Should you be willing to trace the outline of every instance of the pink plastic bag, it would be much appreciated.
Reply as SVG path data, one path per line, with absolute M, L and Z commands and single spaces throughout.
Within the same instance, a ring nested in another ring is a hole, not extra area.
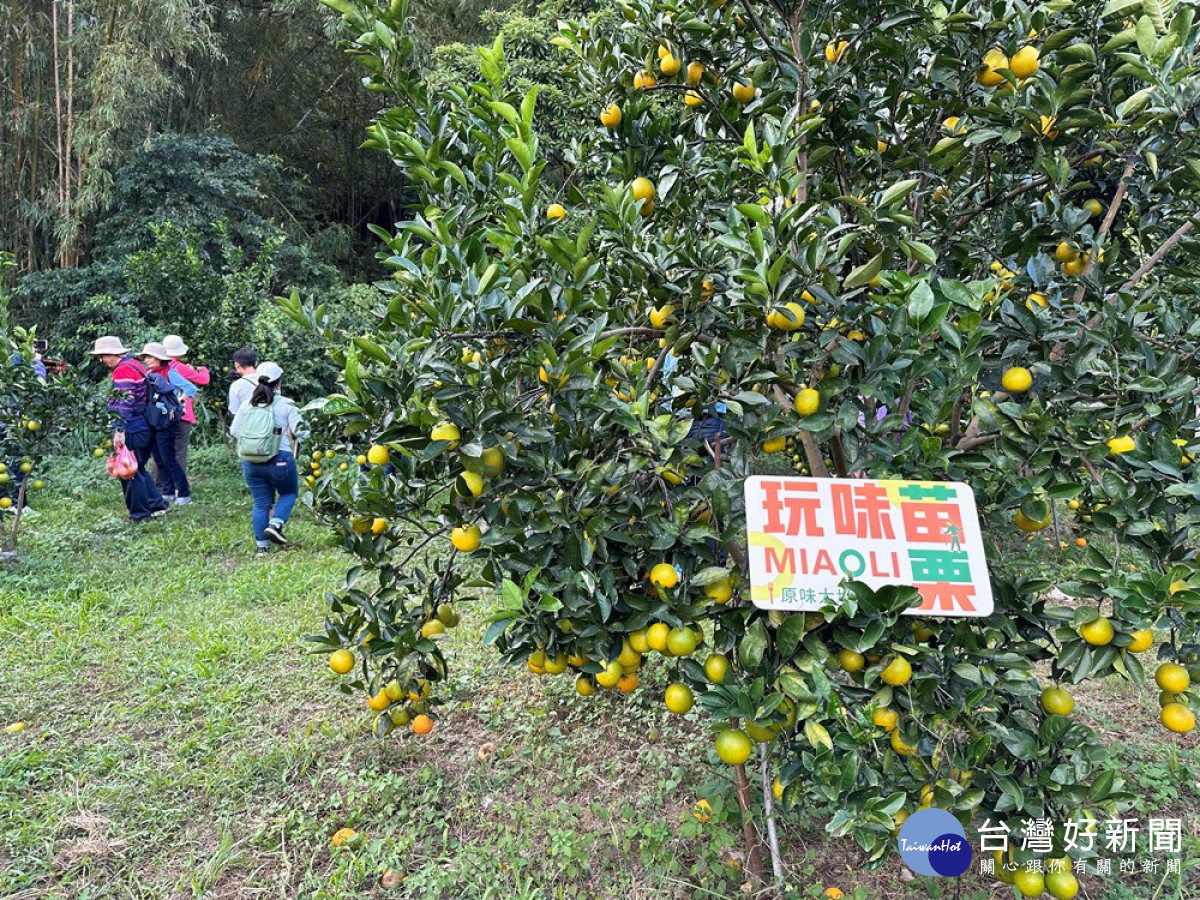
M 113 477 L 122 480 L 132 479 L 138 470 L 138 464 L 135 456 L 126 446 L 122 446 L 113 455 L 109 456 L 106 462 L 106 471 Z

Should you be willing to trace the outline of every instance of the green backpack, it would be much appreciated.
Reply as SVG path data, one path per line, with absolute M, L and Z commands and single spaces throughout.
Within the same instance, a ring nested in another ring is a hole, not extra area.
M 276 425 L 274 409 L 278 396 L 267 406 L 258 406 L 248 405 L 242 413 L 237 444 L 238 455 L 243 460 L 256 463 L 264 463 L 274 459 L 280 449 L 283 429 Z

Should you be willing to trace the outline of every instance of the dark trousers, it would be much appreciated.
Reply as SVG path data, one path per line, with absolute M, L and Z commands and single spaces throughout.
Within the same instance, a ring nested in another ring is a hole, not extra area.
M 126 433 L 126 444 L 138 462 L 138 469 L 133 478 L 121 482 L 125 501 L 130 517 L 135 520 L 140 520 L 150 517 L 151 513 L 168 507 L 167 502 L 163 499 L 147 469 L 152 453 L 152 446 L 154 442 L 154 432 L 146 429 L 138 431 Z
M 180 420 L 176 425 L 174 442 L 175 456 L 179 469 L 183 475 L 183 482 L 188 484 L 187 490 L 182 492 L 177 490 L 179 485 L 168 479 L 163 466 L 160 466 L 156 457 L 154 472 L 155 481 L 161 493 L 166 494 L 176 493 L 182 496 L 190 496 L 190 482 L 187 482 L 187 466 L 191 434 L 193 429 L 193 423 Z
M 152 447 L 152 454 L 155 465 L 155 477 L 156 487 L 164 494 L 186 497 L 190 496 L 190 489 L 185 472 L 179 461 L 177 453 L 178 423 L 167 429 L 154 431 L 155 438 Z

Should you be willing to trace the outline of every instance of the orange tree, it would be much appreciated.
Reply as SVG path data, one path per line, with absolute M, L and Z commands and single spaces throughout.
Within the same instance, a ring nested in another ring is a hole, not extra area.
M 369 698 L 380 734 L 432 715 L 445 665 L 436 640 L 463 589 L 488 585 L 501 595 L 483 640 L 536 674 L 571 673 L 584 695 L 602 687 L 636 690 L 640 660 L 658 651 L 671 667 L 670 708 L 699 704 L 711 717 L 719 758 L 736 766 L 747 837 L 755 844 L 744 763 L 761 744 L 766 807 L 808 799 L 834 805 L 831 833 L 851 836 L 877 862 L 908 812 L 932 804 L 970 821 L 1066 817 L 1128 800 L 1092 731 L 1070 718 L 1070 685 L 1111 675 L 1143 680 L 1145 652 L 1167 663 L 1195 661 L 1200 579 L 1195 578 L 1196 265 L 1185 252 L 1196 217 L 1196 32 L 1192 10 L 1156 2 L 946 3 L 869 2 L 636 2 L 563 26 L 554 42 L 592 110 L 551 164 L 539 141 L 536 93 L 513 90 L 500 44 L 480 51 L 480 83 L 431 94 L 414 68 L 404 1 L 324 0 L 350 23 L 366 89 L 403 98 L 372 124 L 367 145 L 391 156 L 422 197 L 411 219 L 385 234 L 391 300 L 377 331 L 337 349 L 345 387 L 323 405 L 370 457 L 314 478 L 314 501 L 359 563 L 332 602 L 323 644 Z M 990 540 L 996 614 L 984 619 L 913 618 L 914 589 L 853 585 L 820 614 L 765 612 L 747 602 L 742 480 L 779 450 L 795 447 L 795 468 L 819 476 L 962 480 L 973 486 Z M 1192 724 L 1187 667 L 1160 672 L 1164 726 L 1182 732 Z M 1076 555 L 1068 580 L 1035 577 L 1050 528 Z M 721 408 L 730 440 L 719 447 L 691 429 Z M 290 303 L 291 312 L 321 328 L 321 312 Z M 1053 586 L 1073 602 L 1048 601 Z
M 63 441 L 86 415 L 90 402 L 83 391 L 55 376 L 41 378 L 33 367 L 35 331 L 14 327 L 0 351 L 4 354 L 0 361 L 0 546 L 15 550 L 27 493 L 44 489 L 45 481 L 40 468 L 46 455 L 62 449 Z

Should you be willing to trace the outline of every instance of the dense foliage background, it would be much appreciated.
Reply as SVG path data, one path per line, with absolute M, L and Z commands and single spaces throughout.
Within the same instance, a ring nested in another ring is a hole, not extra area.
M 10 326 L 35 327 L 51 344 L 47 355 L 69 361 L 74 377 L 98 381 L 103 373 L 86 362 L 86 351 L 96 335 L 116 333 L 132 346 L 177 331 L 193 346 L 193 361 L 214 367 L 218 384 L 229 376 L 231 350 L 250 342 L 286 365 L 293 393 L 309 397 L 332 388 L 335 372 L 314 339 L 278 311 L 271 298 L 297 291 L 304 298 L 328 303 L 347 332 L 365 330 L 376 298 L 366 285 L 381 275 L 371 225 L 392 228 L 414 196 L 390 159 L 359 150 L 368 121 L 397 98 L 363 91 L 359 69 L 337 44 L 344 27 L 339 17 L 310 0 L 135 0 L 35 0 L 0 7 L 0 212 L 0 251 L 13 265 L 4 267 L 0 333 Z M 466 4 L 424 3 L 413 24 L 417 54 L 432 80 L 466 80 L 479 70 L 471 46 L 502 31 L 523 35 L 529 79 L 549 78 L 548 43 L 558 3 L 543 14 L 507 11 L 507 0 L 472 0 Z M 208 392 L 217 409 L 221 391 Z

